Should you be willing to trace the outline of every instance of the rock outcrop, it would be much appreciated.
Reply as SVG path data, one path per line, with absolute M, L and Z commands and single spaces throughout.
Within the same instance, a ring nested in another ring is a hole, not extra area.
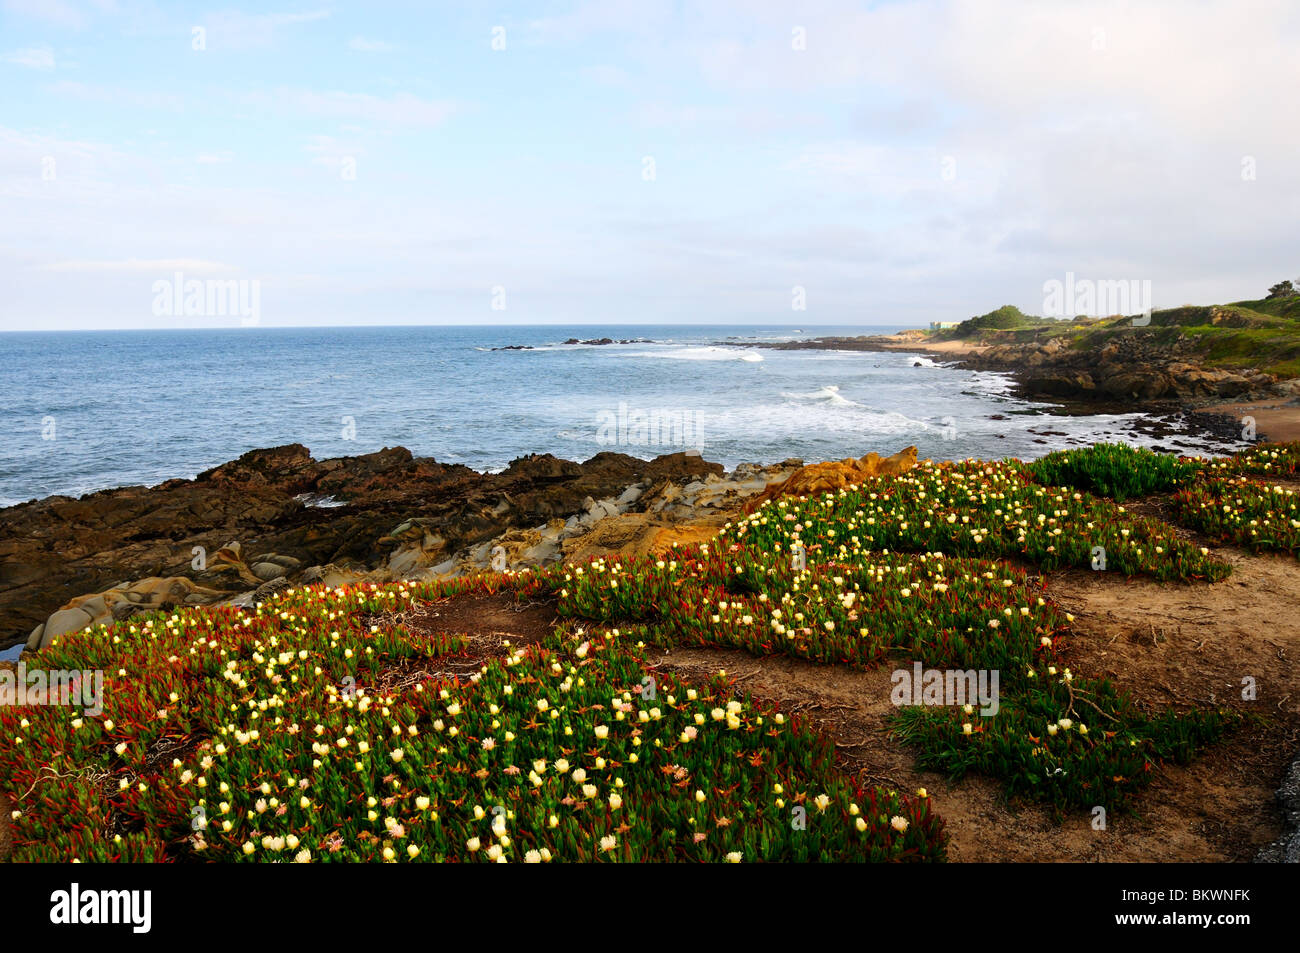
M 885 459 L 873 452 L 859 459 L 847 458 L 841 461 L 813 464 L 799 469 L 786 479 L 770 486 L 748 504 L 746 509 L 751 512 L 765 501 L 786 496 L 811 496 L 857 485 L 869 477 L 902 473 L 916 465 L 918 448 L 911 446 Z
M 1186 401 L 1201 398 L 1226 398 L 1267 390 L 1276 381 L 1272 375 L 1207 368 L 1201 365 L 1194 342 L 1186 339 L 1158 340 L 1135 329 L 1135 333 L 1114 336 L 1099 348 L 1070 349 L 1057 337 L 1044 343 L 1030 342 L 995 345 L 965 358 L 962 367 L 1015 372 L 1021 396 L 1114 401 Z
M 527 531 L 583 513 L 587 501 L 617 500 L 633 485 L 685 485 L 723 473 L 723 466 L 683 452 L 646 460 L 606 451 L 581 464 L 541 454 L 519 458 L 500 474 L 481 474 L 466 467 L 413 457 L 405 448 L 389 448 L 371 454 L 318 461 L 300 444 L 250 452 L 191 480 L 171 480 L 152 488 L 126 487 L 73 498 L 57 496 L 6 508 L 0 521 L 0 646 L 47 636 L 51 616 L 66 611 L 54 628 L 105 618 L 104 610 L 130 602 L 141 580 L 185 578 L 199 590 L 238 594 L 299 580 L 309 571 L 368 575 L 392 559 L 394 534 L 419 534 L 426 561 L 449 559 L 512 530 Z M 191 591 L 148 604 L 179 603 L 195 596 Z M 77 600 L 90 599 L 90 613 Z
M 1250 369 L 1231 370 L 1206 366 L 1206 343 L 1170 327 L 1128 327 L 1100 338 L 1101 343 L 1073 345 L 1061 337 L 1031 332 L 1008 332 L 970 341 L 968 346 L 958 348 L 955 341 L 935 343 L 918 331 L 885 336 L 829 337 L 787 342 L 762 342 L 749 345 L 755 348 L 922 352 L 966 369 L 1005 372 L 1015 376 L 1017 397 L 1115 405 L 1135 402 L 1181 404 L 1276 393 L 1276 376 Z M 1242 316 L 1228 309 L 1210 309 L 1209 323 L 1229 327 L 1244 326 Z
M 72 599 L 35 628 L 27 639 L 26 648 L 32 650 L 45 647 L 56 637 L 102 624 L 106 625 L 129 618 L 134 614 L 183 606 L 211 604 L 230 597 L 231 593 L 199 586 L 187 577 L 150 577 L 131 583 Z

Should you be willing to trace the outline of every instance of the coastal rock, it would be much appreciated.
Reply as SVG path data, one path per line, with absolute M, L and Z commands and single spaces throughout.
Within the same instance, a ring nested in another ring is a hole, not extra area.
M 185 577 L 202 589 L 251 592 L 277 578 L 296 582 L 305 567 L 358 567 L 367 573 L 383 569 L 396 550 L 412 541 L 389 538 L 405 521 L 423 552 L 397 569 L 428 571 L 512 529 L 533 529 L 552 520 L 584 516 L 583 501 L 606 501 L 602 516 L 624 512 L 654 485 L 704 481 L 724 468 L 689 452 L 671 453 L 649 460 L 604 450 L 582 464 L 541 454 L 521 457 L 500 474 L 481 474 L 467 467 L 414 457 L 406 448 L 386 448 L 375 453 L 317 461 L 302 444 L 251 451 L 192 480 L 171 480 L 154 487 L 124 487 L 75 498 L 53 497 L 6 508 L 0 530 L 0 646 L 28 640 L 39 626 L 47 626 L 35 640 L 50 639 L 48 617 L 82 597 L 104 595 L 132 579 Z M 104 608 L 135 612 L 136 602 L 115 602 L 106 596 Z M 327 498 L 345 505 L 325 507 L 306 506 L 302 500 Z M 86 621 L 74 613 L 59 625 L 78 626 Z M 96 604 L 91 619 L 107 618 Z
M 1035 375 L 1027 378 L 1024 383 L 1026 389 L 1037 394 L 1056 397 L 1076 397 L 1082 394 L 1092 394 L 1096 389 L 1096 383 L 1087 371 L 1074 371 L 1064 370 Z
M 201 605 L 216 602 L 227 597 L 228 592 L 200 587 L 187 577 L 150 577 L 128 584 L 114 587 L 105 591 L 75 598 L 50 615 L 46 621 L 35 628 L 27 639 L 26 648 L 32 650 L 47 647 L 55 638 L 99 625 L 106 625 L 125 619 L 138 612 L 169 608 L 178 605 Z
M 1158 371 L 1150 370 L 1119 371 L 1102 379 L 1100 386 L 1101 391 L 1113 397 L 1150 400 L 1159 398 L 1169 393 L 1171 389 L 1171 382 L 1167 376 Z
M 882 458 L 873 451 L 860 459 L 848 458 L 841 461 L 814 464 L 801 468 L 784 481 L 768 487 L 745 508 L 751 512 L 765 501 L 785 496 L 811 496 L 856 485 L 868 477 L 899 474 L 912 468 L 917 463 L 917 447 L 911 446 L 889 457 Z

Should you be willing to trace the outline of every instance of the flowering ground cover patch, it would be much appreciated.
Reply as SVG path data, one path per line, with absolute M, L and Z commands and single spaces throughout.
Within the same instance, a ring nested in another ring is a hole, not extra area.
M 1219 458 L 1206 463 L 1206 470 L 1222 475 L 1245 474 L 1279 477 L 1293 477 L 1300 473 L 1300 441 L 1286 443 L 1264 444 L 1241 451 L 1228 458 Z
M 840 771 L 829 738 L 717 678 L 693 682 L 654 671 L 647 645 L 719 646 L 851 666 L 997 672 L 996 712 L 968 703 L 900 704 L 894 731 L 917 749 L 920 763 L 958 776 L 973 769 L 1002 779 L 1008 791 L 1064 808 L 1128 807 L 1160 761 L 1185 761 L 1232 726 L 1227 712 L 1145 713 L 1111 683 L 1071 673 L 1058 654 L 1073 622 L 1022 564 L 1046 570 L 1090 566 L 1101 546 L 1111 571 L 1180 582 L 1222 579 L 1230 569 L 1162 524 L 1083 491 L 1035 483 L 1021 464 L 968 462 L 918 468 L 811 499 L 779 499 L 727 526 L 713 542 L 651 557 L 424 584 L 291 590 L 254 609 L 212 608 L 154 614 L 59 640 L 27 661 L 54 670 L 100 670 L 105 676 L 104 712 L 35 705 L 0 707 L 0 787 L 17 804 L 12 826 L 16 859 L 199 861 L 933 860 L 943 858 L 945 833 L 927 798 L 860 786 Z M 1218 495 L 1234 493 L 1232 532 L 1267 548 L 1299 530 L 1289 492 L 1236 481 L 1209 481 L 1180 492 L 1193 525 L 1227 524 Z M 492 598 L 555 606 L 531 617 L 532 635 L 515 646 L 469 625 L 496 610 Z
M 752 514 L 734 532 L 747 532 L 758 545 L 781 546 L 787 554 L 797 542 L 806 551 L 817 545 L 824 555 L 849 547 L 944 553 L 959 556 L 1022 559 L 1045 570 L 1091 566 L 1099 546 L 1105 551 L 1108 569 L 1128 575 L 1147 575 L 1162 581 L 1220 580 L 1230 574 L 1230 567 L 1180 538 L 1172 526 L 1128 512 L 1124 507 L 1078 490 L 1043 486 L 1029 480 L 1020 464 L 970 461 L 954 464 L 936 464 L 926 461 L 903 475 L 875 479 L 858 488 L 806 501 L 775 501 Z
M 1175 495 L 1174 505 L 1180 521 L 1212 537 L 1239 545 L 1255 552 L 1276 551 L 1300 555 L 1300 500 L 1292 488 L 1267 483 L 1247 477 L 1205 479 Z
M 1014 548 L 1050 565 L 1071 565 L 1089 551 L 1071 542 L 1082 528 L 1110 544 L 1124 568 L 1182 579 L 1220 575 L 1219 565 L 1181 541 L 1163 524 L 1130 518 L 1122 508 L 1066 491 L 1025 485 L 1013 468 L 967 466 L 885 478 L 817 498 L 775 501 L 725 529 L 712 544 L 682 549 L 661 558 L 607 561 L 571 568 L 559 579 L 562 614 L 625 625 L 641 639 L 662 644 L 736 647 L 757 655 L 784 654 L 819 662 L 871 667 L 891 661 L 904 668 L 917 661 L 934 670 L 998 672 L 1000 700 L 996 714 L 979 714 L 975 703 L 902 706 L 895 722 L 900 737 L 918 747 L 921 764 L 958 776 L 975 769 L 1003 779 L 1009 792 L 1039 798 L 1057 807 L 1126 808 L 1160 761 L 1184 762 L 1232 725 L 1235 716 L 1215 710 L 1147 715 L 1111 683 L 1077 676 L 1060 663 L 1057 651 L 1074 618 L 1054 605 L 1025 570 L 987 559 L 947 556 L 936 550 L 902 553 L 874 546 L 949 544 L 957 548 L 1002 551 Z
M 721 678 L 700 686 L 648 673 L 641 645 L 614 629 L 565 624 L 538 642 L 483 659 L 465 679 L 439 672 L 465 662 L 466 641 L 455 634 L 414 631 L 398 622 L 415 602 L 500 587 L 534 596 L 549 584 L 522 575 L 434 585 L 291 590 L 254 610 L 185 610 L 59 640 L 38 657 L 44 667 L 104 668 L 107 686 L 102 717 L 40 705 L 0 709 L 0 774 L 18 807 L 13 824 L 16 860 L 190 860 L 253 861 L 930 860 L 943 858 L 943 824 L 925 799 L 858 785 L 836 769 L 833 745 L 800 721 L 735 693 Z
M 1193 479 L 1200 470 L 1200 463 L 1119 443 L 1103 443 L 1077 449 L 1056 451 L 1025 465 L 1024 470 L 1034 481 L 1046 486 L 1063 486 L 1095 493 L 1120 502 L 1158 492 L 1168 492 Z

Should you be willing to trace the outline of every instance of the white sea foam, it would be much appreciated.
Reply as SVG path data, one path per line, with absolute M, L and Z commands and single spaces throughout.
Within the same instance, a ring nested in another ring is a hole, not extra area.
M 782 392 L 781 396 L 789 399 L 813 401 L 823 401 L 831 405 L 861 407 L 862 405 L 846 398 L 840 394 L 838 385 L 827 385 L 815 391 L 805 393 L 789 392 Z
M 755 363 L 764 361 L 764 357 L 756 352 L 727 347 L 706 346 L 702 347 L 665 347 L 664 350 L 628 352 L 621 356 L 632 358 L 659 358 L 679 360 L 710 361 L 741 361 Z

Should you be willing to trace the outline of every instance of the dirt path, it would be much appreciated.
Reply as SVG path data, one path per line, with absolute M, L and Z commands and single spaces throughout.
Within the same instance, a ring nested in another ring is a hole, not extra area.
M 941 775 L 916 769 L 912 751 L 890 737 L 885 719 L 892 713 L 889 670 L 860 671 L 779 657 L 757 658 L 736 650 L 674 649 L 661 656 L 658 665 L 699 677 L 725 669 L 743 689 L 814 717 L 835 740 L 845 768 L 866 781 L 911 791 L 924 786 L 948 826 L 953 861 L 1247 861 L 1282 831 L 1274 793 L 1300 742 L 1300 562 L 1286 557 L 1255 557 L 1223 549 L 1218 555 L 1234 564 L 1234 575 L 1220 585 L 1182 586 L 1133 581 L 1083 570 L 1050 576 L 1050 594 L 1076 616 L 1075 635 L 1067 649 L 1068 662 L 1076 672 L 1111 676 L 1146 708 L 1223 704 L 1264 716 L 1265 722 L 1245 727 L 1186 767 L 1167 766 L 1135 803 L 1140 817 L 1109 817 L 1106 831 L 1093 831 L 1089 814 L 1071 814 L 1058 826 L 1047 809 L 1036 804 L 1008 805 L 996 780 L 972 776 L 952 785 Z M 1255 678 L 1257 700 L 1242 701 L 1242 678 Z

